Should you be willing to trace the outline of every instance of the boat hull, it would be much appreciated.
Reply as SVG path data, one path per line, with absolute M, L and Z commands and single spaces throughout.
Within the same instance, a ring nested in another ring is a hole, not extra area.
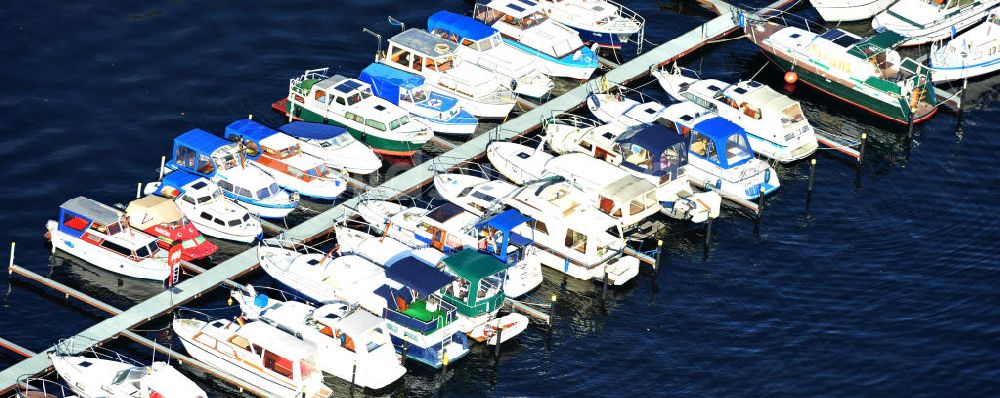
M 399 140 L 367 133 L 333 119 L 328 119 L 304 107 L 295 107 L 294 113 L 291 118 L 308 122 L 323 123 L 343 127 L 345 127 L 352 136 L 359 141 L 369 146 L 374 152 L 392 156 L 410 156 L 421 149 L 426 141 L 424 140 L 413 141 L 405 140 Z M 285 101 L 284 107 L 276 104 L 275 108 L 280 110 L 288 116 L 290 113 L 290 102 Z
M 896 0 L 873 0 L 853 1 L 855 2 L 840 0 L 811 0 L 813 6 L 825 21 L 857 21 L 869 19 L 885 9 Z
M 48 234 L 54 248 L 58 249 L 102 269 L 132 278 L 162 281 L 167 279 L 171 274 L 164 258 L 148 258 L 138 262 L 132 261 L 127 258 L 61 232 L 56 227 L 58 222 L 50 220 L 47 224 Z
M 872 22 L 872 28 L 879 32 L 887 30 L 891 30 L 907 38 L 905 42 L 901 43 L 901 46 L 914 46 L 928 43 L 948 38 L 952 35 L 952 31 L 962 31 L 982 21 L 990 10 L 996 8 L 1000 3 L 988 4 L 992 1 L 985 1 L 980 4 L 971 6 L 966 9 L 942 16 L 928 24 L 915 26 L 913 22 L 908 20 L 904 17 L 890 14 L 896 6 L 876 16 Z

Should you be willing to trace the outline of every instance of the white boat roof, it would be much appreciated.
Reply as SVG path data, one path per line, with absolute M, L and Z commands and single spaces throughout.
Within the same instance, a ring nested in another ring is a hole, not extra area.
M 368 85 L 364 82 L 357 79 L 353 79 L 340 75 L 334 75 L 334 76 L 321 80 L 314 85 L 315 88 L 321 89 L 328 91 L 336 92 L 342 95 L 346 95 Z
M 571 153 L 552 158 L 546 164 L 546 170 L 559 175 L 568 176 L 574 176 L 576 179 L 586 181 L 593 186 L 597 187 L 604 186 L 625 176 L 632 175 L 628 171 L 599 159 L 583 153 Z
M 643 196 L 658 189 L 653 183 L 640 177 L 629 174 L 605 186 L 598 193 L 603 196 L 611 199 L 620 206 L 624 207 L 627 202 Z
M 699 119 L 714 117 L 714 115 L 706 111 L 698 105 L 688 101 L 682 101 L 682 102 L 668 106 L 660 115 L 661 117 L 673 122 L 681 122 L 690 127 L 693 127 Z
M 487 4 L 487 7 L 494 9 L 511 16 L 515 18 L 522 18 L 535 12 L 540 8 L 537 3 L 531 0 L 493 0 Z
M 424 30 L 415 28 L 411 28 L 392 37 L 389 41 L 414 52 L 426 57 L 435 58 L 445 56 L 449 54 L 454 54 L 458 48 L 458 44 L 451 41 L 440 38 Z M 436 51 L 435 48 L 440 48 L 445 46 L 447 50 L 443 52 Z
M 141 229 L 145 229 L 157 224 L 165 222 L 171 222 L 179 220 L 183 217 L 180 210 L 172 199 L 150 195 L 130 202 L 126 209 L 131 224 Z
M 354 338 L 357 338 L 361 336 L 366 332 L 382 324 L 384 320 L 364 310 L 357 310 L 342 319 L 339 324 L 340 329 Z
M 726 95 L 738 101 L 742 101 L 754 106 L 765 109 L 780 111 L 799 102 L 779 93 L 768 86 L 763 84 L 751 81 L 744 81 L 732 86 L 725 90 Z
M 524 214 L 545 223 L 552 223 L 554 218 L 566 223 L 573 229 L 582 232 L 604 233 L 608 228 L 619 225 L 617 220 L 587 203 L 578 200 L 575 196 L 580 192 L 567 183 L 558 183 L 547 186 L 536 196 L 539 186 L 530 186 L 523 189 L 505 202 L 519 210 Z M 558 192 L 560 194 L 558 199 L 548 200 L 554 198 Z
M 384 269 L 368 260 L 360 256 L 354 255 L 345 255 L 329 260 L 330 264 L 326 266 L 326 275 L 323 280 L 323 282 L 336 288 L 358 287 L 366 291 L 372 291 L 383 284 L 385 279 Z M 293 264 L 293 268 L 297 265 Z
M 299 140 L 284 133 L 279 132 L 265 138 L 260 141 L 261 145 L 272 149 L 279 150 L 295 146 L 299 144 Z
M 68 200 L 61 205 L 62 208 L 86 217 L 100 224 L 108 225 L 118 222 L 122 214 L 113 208 L 104 204 L 82 196 L 79 196 Z
M 247 323 L 238 329 L 235 334 L 244 337 L 252 343 L 260 346 L 269 351 L 289 359 L 298 359 L 305 358 L 313 354 L 317 349 L 314 344 L 296 338 L 263 322 L 256 321 Z

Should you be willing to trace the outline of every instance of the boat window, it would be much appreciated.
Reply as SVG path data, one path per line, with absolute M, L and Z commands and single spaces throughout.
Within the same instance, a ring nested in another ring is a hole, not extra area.
M 232 192 L 234 191 L 234 185 L 229 182 L 224 180 L 220 180 L 217 184 L 219 187 L 227 191 Z
M 367 352 L 372 352 L 380 347 L 385 344 L 386 340 L 386 336 L 384 332 L 380 327 L 376 327 L 366 332 L 366 338 L 367 342 L 366 347 Z
M 565 247 L 573 249 L 581 253 L 586 253 L 586 243 L 587 239 L 586 235 L 578 232 L 571 229 L 567 229 L 565 239 Z
M 390 128 L 391 130 L 395 130 L 405 125 L 409 122 L 409 120 L 408 116 L 404 116 L 402 117 L 392 121 L 390 124 Z
M 103 240 L 100 245 L 105 248 L 115 252 L 124 256 L 132 256 L 132 251 L 127 248 L 107 240 Z
M 293 362 L 290 360 L 279 356 L 266 350 L 263 356 L 265 368 L 269 369 L 287 378 L 292 379 L 293 377 Z
M 693 133 L 691 148 L 690 146 L 690 152 L 695 154 L 703 158 L 707 156 L 707 149 L 709 146 L 713 146 L 709 138 L 697 132 Z
M 241 221 L 240 219 L 236 219 L 228 221 L 228 226 L 232 227 L 240 225 Z
M 379 121 L 372 119 L 368 119 L 366 120 L 365 121 L 365 125 L 376 129 L 382 131 L 386 131 L 385 124 Z
M 750 148 L 743 134 L 735 134 L 730 136 L 726 143 L 726 154 L 727 164 L 734 165 L 740 162 L 748 159 L 753 156 Z
M 244 188 L 237 186 L 235 186 L 235 192 L 238 196 L 246 198 L 253 198 L 253 197 L 250 191 Z
M 661 155 L 659 159 L 659 170 L 671 172 L 685 163 L 682 158 L 683 155 L 684 143 L 681 142 L 668 147 Z
M 622 239 L 623 237 L 620 229 L 616 226 L 612 226 L 605 232 L 612 236 L 618 239 Z
M 193 239 L 187 239 L 189 240 L 185 240 L 181 241 L 181 245 L 183 249 L 189 249 L 193 248 L 198 245 L 197 244 Z
M 195 168 L 195 163 L 197 156 L 197 152 L 190 148 L 182 145 L 177 145 L 174 157 L 174 161 L 179 167 L 183 167 L 192 169 Z
M 485 51 L 489 50 L 493 48 L 495 44 L 492 37 L 482 40 L 477 43 L 480 51 Z
M 632 200 L 629 205 L 630 215 L 636 215 L 640 213 L 646 209 L 646 205 L 640 200 L 638 199 L 636 200 Z
M 191 204 L 196 204 L 196 201 L 188 195 L 185 195 L 181 197 L 181 199 Z
M 400 49 L 400 50 L 393 52 L 390 58 L 390 61 L 409 68 L 411 64 L 411 60 L 410 57 L 411 55 L 409 51 Z
M 345 117 L 355 121 L 359 123 L 364 123 L 364 119 L 362 116 L 355 114 L 351 112 L 345 112 Z
M 323 90 L 316 90 L 314 94 L 314 98 L 316 101 L 320 101 L 326 103 L 326 92 Z
M 243 153 L 250 157 L 257 157 L 260 153 L 260 149 L 257 143 L 246 138 L 243 142 L 244 148 Z
M 424 231 L 429 232 L 433 232 L 431 231 L 436 229 L 426 222 L 422 221 L 417 224 L 417 228 Z
M 781 115 L 782 126 L 786 128 L 804 119 L 804 115 L 803 114 L 799 103 L 795 103 L 782 110 Z
M 357 92 L 354 93 L 347 98 L 347 102 L 349 106 L 351 106 L 361 101 L 362 99 L 361 94 Z
M 744 102 L 739 105 L 739 107 L 744 115 L 754 119 L 761 119 L 762 117 L 760 109 L 756 107 Z M 734 103 L 736 102 L 731 102 Z
M 447 71 L 445 70 L 451 69 L 455 61 L 453 56 L 444 57 L 439 59 L 434 66 L 434 69 L 440 72 Z
M 625 161 L 647 171 L 652 169 L 653 161 L 650 152 L 638 145 L 630 144 L 625 148 L 627 156 Z
M 225 226 L 225 223 L 220 219 L 213 219 L 213 221 L 217 224 L 221 226 Z
M 139 258 L 143 258 L 147 257 L 156 251 L 157 246 L 155 242 L 151 242 L 146 246 L 141 247 L 136 250 L 136 253 Z
M 212 197 L 210 196 L 205 196 L 198 198 L 197 202 L 199 203 L 197 204 L 202 204 L 210 202 L 212 199 Z
M 242 218 L 242 221 L 248 221 L 250 217 L 249 213 L 245 213 Z
M 362 99 L 366 99 L 372 96 L 373 95 L 371 90 L 369 87 L 365 87 L 359 91 L 360 96 L 361 94 Z
M 122 231 L 122 227 L 120 223 L 116 222 L 107 226 L 107 234 L 110 235 L 114 235 Z
M 127 381 L 139 380 L 147 373 L 145 367 L 135 367 L 127 369 L 121 371 L 116 374 L 111 384 L 119 385 Z
M 202 212 L 200 215 L 200 217 L 204 219 L 209 221 L 213 220 L 213 217 L 209 214 L 206 212 Z
M 531 223 L 531 227 L 535 230 L 543 234 L 548 235 L 547 227 L 545 223 L 537 220 L 533 220 Z
M 287 169 L 287 173 L 297 178 L 301 179 L 305 174 L 303 171 L 294 167 L 288 166 Z M 266 191 L 266 187 L 265 189 L 261 189 L 265 191 Z
M 256 194 L 257 199 L 265 199 L 270 196 L 269 195 L 269 191 L 267 187 L 259 189 Z M 293 168 L 289 167 L 289 172 L 290 174 L 292 169 L 293 171 Z

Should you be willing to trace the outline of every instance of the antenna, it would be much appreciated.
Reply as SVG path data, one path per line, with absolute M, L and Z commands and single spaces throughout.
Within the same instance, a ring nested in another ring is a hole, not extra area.
M 382 53 L 382 36 L 379 34 L 367 28 L 363 28 L 362 31 L 369 34 L 373 36 L 377 39 L 378 43 L 378 50 L 376 56 L 376 60 L 377 62 L 378 58 Z
M 394 26 L 398 26 L 401 28 L 401 32 L 406 30 L 405 23 L 391 16 L 388 16 L 388 20 L 390 24 Z

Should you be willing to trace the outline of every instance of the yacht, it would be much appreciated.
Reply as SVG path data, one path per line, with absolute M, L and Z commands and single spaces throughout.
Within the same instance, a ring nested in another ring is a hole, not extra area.
M 928 64 L 932 71 L 932 78 L 935 83 L 958 80 L 990 74 L 1000 69 L 1000 23 L 1000 10 L 993 10 L 983 23 L 955 37 L 945 44 L 938 42 L 932 44 Z
M 369 84 L 376 95 L 408 111 L 412 117 L 423 122 L 437 133 L 458 136 L 469 136 L 477 130 L 478 119 L 462 107 L 459 99 L 446 93 L 441 88 L 437 88 L 427 83 L 422 76 L 406 72 L 378 62 L 369 65 L 361 72 L 359 79 Z
M 824 20 L 828 22 L 855 21 L 866 20 L 883 11 L 897 0 L 810 0 L 810 2 Z
M 134 227 L 158 238 L 157 242 L 161 249 L 169 249 L 178 244 L 181 248 L 181 260 L 190 261 L 205 258 L 216 252 L 217 246 L 207 240 L 171 199 L 150 195 L 131 201 L 125 209 L 126 216 Z
M 299 140 L 302 152 L 323 160 L 329 168 L 364 175 L 370 174 L 382 167 L 382 161 L 371 148 L 355 139 L 346 128 L 322 123 L 312 123 L 301 121 L 294 121 L 280 127 L 278 130 Z
M 899 45 L 906 46 L 919 45 L 947 38 L 984 20 L 990 12 L 1000 6 L 1000 0 L 899 0 L 872 20 L 872 27 L 878 32 L 893 31 L 904 38 Z
M 148 365 L 103 348 L 91 347 L 78 354 L 67 346 L 73 340 L 66 340 L 57 345 L 58 350 L 47 354 L 56 372 L 79 398 L 101 397 L 112 398 L 206 398 L 207 394 L 193 382 L 166 362 L 154 361 Z
M 628 8 L 616 2 L 608 0 L 537 0 L 542 8 L 550 18 L 579 32 L 581 39 L 586 43 L 594 43 L 602 47 L 613 48 L 620 48 L 631 41 L 635 42 L 640 52 L 644 39 L 645 20 L 642 16 Z
M 145 185 L 145 192 L 172 199 L 184 216 L 206 235 L 217 238 L 247 243 L 252 242 L 263 235 L 262 226 L 259 220 L 251 215 L 245 208 L 226 198 L 220 188 L 209 179 L 179 170 L 168 174 L 159 181 Z

